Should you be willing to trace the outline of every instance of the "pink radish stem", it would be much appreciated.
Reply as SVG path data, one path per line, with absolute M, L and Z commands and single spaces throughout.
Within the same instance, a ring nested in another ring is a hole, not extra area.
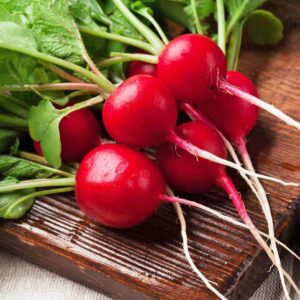
M 70 82 L 80 83 L 84 83 L 84 81 L 68 73 L 62 69 L 52 64 L 45 64 L 47 63 L 43 64 L 50 70 L 62 78 Z
M 234 95 L 259 107 L 267 111 L 275 116 L 280 119 L 287 124 L 294 127 L 298 129 L 300 129 L 300 123 L 295 120 L 284 113 L 283 112 L 272 105 L 263 101 L 260 99 L 254 96 L 247 93 L 225 81 L 221 80 L 219 80 L 218 84 L 218 88 L 224 92 L 228 93 L 229 94 Z

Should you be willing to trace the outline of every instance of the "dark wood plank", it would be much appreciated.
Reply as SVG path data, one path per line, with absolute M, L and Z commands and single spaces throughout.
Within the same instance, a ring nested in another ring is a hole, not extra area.
M 173 207 L 165 204 L 154 217 L 144 224 L 130 230 L 122 231 L 107 229 L 88 220 L 77 208 L 72 195 L 67 197 L 43 198 L 39 199 L 33 209 L 23 219 L 13 222 L 0 222 L 0 245 L 30 261 L 92 288 L 109 294 L 118 299 L 215 299 L 190 269 L 182 252 L 179 227 Z M 212 281 L 216 282 L 220 291 L 234 299 L 248 299 L 266 276 L 270 263 L 247 231 L 225 223 L 197 209 L 184 208 L 188 222 L 188 232 L 191 254 L 197 266 Z M 253 79 L 258 86 L 261 97 L 269 100 L 288 113 L 299 119 L 300 111 L 300 58 L 299 54 L 300 42 L 300 8 L 297 0 L 283 1 L 277 0 L 268 6 L 282 18 L 286 27 L 285 41 L 279 46 L 267 49 L 263 48 L 242 49 L 241 69 Z M 258 171 L 278 176 L 287 180 L 300 182 L 300 144 L 299 133 L 262 111 L 258 125 L 249 138 L 249 149 Z M 299 188 L 287 188 L 265 181 L 265 187 L 270 194 L 269 198 L 276 223 L 278 237 L 287 242 L 295 241 L 295 223 L 300 213 Z M 198 197 L 198 201 L 232 216 L 238 217 L 228 198 L 218 190 Z M 256 225 L 262 230 L 266 231 L 266 226 L 259 205 L 242 182 L 231 172 L 245 200 L 248 210 Z

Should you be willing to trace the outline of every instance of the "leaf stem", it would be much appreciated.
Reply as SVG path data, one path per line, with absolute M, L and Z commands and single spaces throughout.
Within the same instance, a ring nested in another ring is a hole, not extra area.
M 158 52 L 154 47 L 149 44 L 145 42 L 141 41 L 131 38 L 126 37 L 116 34 L 106 32 L 99 29 L 93 28 L 86 26 L 79 26 L 80 31 L 84 33 L 102 38 L 116 41 L 129 45 L 142 49 L 150 53 L 155 55 L 159 53 Z
M 42 196 L 45 196 L 53 194 L 57 194 L 61 193 L 72 192 L 74 189 L 74 187 L 66 187 L 68 188 L 63 188 L 51 189 L 34 192 L 22 197 L 11 206 L 8 211 L 7 214 L 9 214 L 9 210 L 10 211 L 15 207 L 21 203 L 27 201 L 27 200 Z
M 158 23 L 153 17 L 152 15 L 147 12 L 147 10 L 136 10 L 137 14 L 138 13 L 148 20 L 153 26 L 156 30 L 164 44 L 168 44 L 169 42 L 168 38 L 166 36 L 161 27 Z
M 114 57 L 102 60 L 97 63 L 97 66 L 101 68 L 107 68 L 111 66 L 116 64 L 125 62 L 133 60 L 130 58 L 125 57 L 121 57 L 115 56 L 117 57 Z
M 0 193 L 8 192 L 18 190 L 32 188 L 37 188 L 56 187 L 63 186 L 65 187 L 69 186 L 73 187 L 75 184 L 75 177 L 71 177 L 69 178 L 49 179 L 41 179 L 27 180 L 16 183 L 8 183 L 2 186 L 0 184 Z
M 52 172 L 61 176 L 68 177 L 73 177 L 73 174 L 70 173 L 65 171 L 53 168 L 48 166 L 44 157 L 28 152 L 23 151 L 19 151 L 18 154 L 18 156 L 22 158 L 38 164 L 40 165 L 38 166 L 42 168 L 51 172 Z
M 216 2 L 217 6 L 217 10 L 218 28 L 218 44 L 219 46 L 222 50 L 225 55 L 226 53 L 226 26 L 225 17 L 224 4 L 223 0 L 217 0 Z
M 27 109 L 12 101 L 11 101 L 1 94 L 0 95 L 0 108 L 1 108 L 5 110 L 18 116 L 18 117 L 25 118 L 25 120 L 28 116 L 28 109 Z
M 41 62 L 42 66 L 43 65 L 54 73 L 61 77 L 62 78 L 68 81 L 73 82 L 79 83 L 83 83 L 84 82 L 80 79 L 68 73 L 62 69 L 52 64 Z
M 101 92 L 102 91 L 99 87 L 98 85 L 89 83 L 53 83 L 49 84 L 45 84 L 39 85 L 35 84 L 29 85 L 30 84 L 20 85 L 8 85 L 0 86 L 0 91 L 6 90 L 13 91 L 31 91 L 34 89 L 39 91 L 60 90 L 85 90 Z
M 69 106 L 59 111 L 65 116 L 75 111 L 88 107 L 98 104 L 104 101 L 104 99 L 102 96 L 98 95 L 98 96 L 92 98 L 88 100 L 81 102 L 78 103 L 71 106 Z
M 134 53 L 135 54 L 129 53 L 115 52 L 111 52 L 110 55 L 111 57 L 115 57 L 126 58 L 128 62 L 129 61 L 137 60 L 146 62 L 152 64 L 157 64 L 158 60 L 158 57 L 153 55 L 144 54 L 140 54 Z
M 157 51 L 159 54 L 161 51 L 165 46 L 155 33 L 136 17 L 124 3 L 122 0 L 112 0 L 112 1 L 124 16 L 146 39 Z
M 226 40 L 228 39 L 232 31 L 236 25 L 237 23 L 243 15 L 243 12 L 249 2 L 249 0 L 244 0 L 242 4 L 243 5 L 240 5 L 237 11 L 231 19 L 229 20 L 226 31 Z
M 47 160 L 42 156 L 32 153 L 24 151 L 19 151 L 18 154 L 21 158 L 27 159 L 37 163 L 41 165 L 48 166 L 50 166 Z M 77 168 L 69 166 L 68 164 L 63 164 L 60 169 L 61 170 L 55 169 L 53 169 L 61 172 L 57 174 L 59 174 L 63 176 L 70 177 L 70 176 L 75 174 L 77 170 L 78 166 Z
M 0 42 L 0 48 L 1 48 L 21 53 L 31 56 L 40 60 L 55 64 L 73 71 L 79 73 L 88 79 L 97 84 L 107 92 L 109 93 L 113 91 L 115 87 L 107 78 L 102 75 L 98 76 L 82 67 L 67 61 L 47 54 L 29 49 L 23 48 L 15 45 L 11 45 L 6 43 Z
M 0 121 L 1 125 L 5 124 L 6 125 L 16 127 L 27 128 L 28 125 L 27 120 L 26 120 L 22 118 L 5 114 L 0 114 Z
M 197 11 L 196 3 L 195 0 L 191 0 L 192 11 L 193 15 L 196 28 L 198 34 L 203 34 L 203 32 L 200 22 Z
M 228 51 L 227 60 L 227 65 L 229 70 L 235 70 L 237 69 L 238 61 L 241 45 L 242 33 L 242 29 L 243 25 L 242 24 L 238 24 L 233 30 L 230 39 Z

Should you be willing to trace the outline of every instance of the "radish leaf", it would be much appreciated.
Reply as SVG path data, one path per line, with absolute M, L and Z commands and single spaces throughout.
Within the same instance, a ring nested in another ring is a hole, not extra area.
M 61 111 L 56 109 L 50 101 L 46 100 L 42 100 L 38 105 L 31 108 L 29 112 L 29 131 L 31 136 L 33 140 L 40 142 L 43 154 L 51 166 L 58 168 L 61 166 L 61 144 L 59 130 L 59 124 L 64 115 Z
M 31 194 L 36 190 L 34 189 L 24 189 L 26 190 L 16 191 L 0 194 L 0 218 L 9 219 L 18 219 L 20 218 L 33 206 L 34 202 L 34 195 L 30 198 Z
M 282 40 L 283 36 L 283 25 L 281 21 L 275 16 L 271 12 L 261 9 L 260 10 L 256 10 L 249 15 L 245 21 L 244 26 L 244 35 L 245 41 L 258 45 L 262 46 L 267 45 L 274 45 L 278 43 Z
M 17 157 L 8 155 L 0 155 L 0 175 L 5 178 L 15 178 L 19 180 L 26 179 L 36 179 L 49 178 L 55 176 L 55 173 L 50 170 L 49 168 L 45 168 L 45 166 Z

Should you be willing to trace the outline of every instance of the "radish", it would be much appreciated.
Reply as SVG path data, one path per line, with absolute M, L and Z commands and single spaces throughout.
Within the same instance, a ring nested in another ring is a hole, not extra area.
M 95 147 L 101 143 L 100 137 L 100 133 L 101 133 L 99 124 L 96 118 L 90 110 L 86 108 L 81 109 L 71 113 L 62 119 L 59 125 L 60 138 L 62 147 L 61 152 L 61 157 L 63 161 L 80 161 L 91 149 Z M 34 141 L 33 144 L 36 151 L 39 155 L 42 155 L 42 150 L 39 142 Z
M 221 91 L 216 91 L 212 97 L 202 102 L 200 106 L 201 109 L 216 125 L 237 147 L 244 163 L 247 169 L 254 172 L 254 168 L 250 159 L 246 146 L 246 136 L 251 131 L 255 124 L 258 117 L 258 111 L 257 107 L 234 95 L 231 95 Z M 264 188 L 256 177 L 251 177 L 252 182 L 256 187 L 259 195 L 259 199 L 268 224 L 268 229 L 271 242 L 271 246 L 278 264 L 280 266 L 280 260 L 275 241 L 275 235 L 272 216 L 270 206 Z M 256 97 L 258 96 L 257 90 L 251 80 L 241 73 L 236 71 L 228 71 L 226 80 L 227 82 Z M 280 277 L 285 290 L 286 288 L 284 281 L 283 275 L 279 268 Z M 285 293 L 288 294 L 286 289 Z
M 246 135 L 250 132 L 256 123 L 259 111 L 257 106 L 245 101 L 239 97 L 218 90 L 209 97 L 205 99 L 202 102 L 199 107 L 204 114 L 207 115 L 222 132 L 225 136 L 235 143 L 240 139 L 244 139 Z M 228 71 L 227 74 L 226 79 L 228 83 L 237 87 L 253 96 L 258 97 L 258 94 L 255 86 L 250 79 L 241 73 L 236 71 Z
M 207 37 L 194 34 L 186 34 L 178 37 L 171 41 L 163 50 L 159 56 L 157 67 L 157 71 L 158 77 L 166 83 L 173 93 L 177 101 L 193 103 L 195 104 L 206 99 L 217 85 L 219 78 L 225 78 L 227 70 L 225 57 L 220 48 L 211 40 Z
M 156 75 L 156 65 L 148 63 L 141 61 L 133 61 L 128 64 L 126 75 L 127 75 L 127 78 L 130 77 L 137 75 L 150 75 L 155 77 Z
M 170 143 L 165 143 L 158 148 L 157 157 L 158 164 L 163 173 L 165 178 L 168 183 L 179 191 L 196 194 L 209 191 L 212 187 L 217 186 L 223 189 L 228 194 L 241 218 L 249 228 L 254 237 L 260 245 L 266 252 L 278 269 L 281 270 L 280 260 L 276 259 L 266 243 L 262 238 L 248 214 L 241 198 L 230 179 L 226 174 L 224 166 L 206 160 L 201 158 L 195 158 L 194 156 L 182 149 L 178 149 Z M 200 148 L 226 159 L 226 147 L 220 135 L 206 122 L 195 121 L 182 124 L 176 128 L 176 133 L 183 138 L 188 140 Z M 180 203 L 189 205 L 188 202 L 181 201 Z M 179 202 L 176 198 L 175 202 Z
M 137 225 L 141 223 L 153 215 L 160 205 L 165 202 L 180 203 L 196 207 L 203 209 L 203 205 L 183 199 L 165 195 L 166 186 L 162 175 L 155 163 L 142 153 L 128 147 L 116 144 L 105 144 L 97 147 L 88 153 L 81 163 L 77 172 L 75 182 L 75 192 L 76 200 L 81 210 L 91 219 L 103 225 L 115 228 L 128 228 Z M 225 299 L 212 285 L 194 265 L 193 269 L 202 278 L 206 286 L 220 298 Z M 185 251 L 191 265 L 193 264 L 187 252 L 187 242 L 184 238 Z M 180 217 L 181 225 L 183 221 L 182 216 Z
M 243 100 L 260 107 L 279 118 L 290 125 L 300 129 L 300 123 L 289 117 L 273 106 L 242 90 L 226 81 L 226 61 L 223 53 L 219 47 L 211 40 L 204 36 L 196 34 L 186 34 L 178 37 L 169 43 L 163 50 L 159 56 L 157 67 L 157 71 L 158 77 L 162 79 L 169 87 L 178 101 L 192 103 L 200 103 L 204 101 L 214 93 L 218 93 L 219 90 L 225 93 L 236 96 Z
M 285 185 L 286 183 L 278 179 L 244 170 L 241 166 L 203 150 L 186 141 L 176 134 L 174 130 L 177 122 L 177 107 L 175 99 L 169 90 L 160 79 L 147 75 L 137 75 L 128 79 L 115 89 L 115 90 L 107 99 L 103 107 L 102 114 L 104 126 L 113 139 L 120 143 L 135 147 L 155 147 L 165 142 L 169 141 L 181 148 L 197 156 L 228 166 L 248 174 L 269 180 L 275 181 Z
M 141 223 L 154 214 L 156 210 L 161 203 L 160 196 L 165 193 L 165 184 L 162 175 L 154 163 L 143 154 L 127 147 L 115 144 L 107 144 L 95 148 L 84 158 L 80 165 L 76 175 L 76 186 L 75 190 L 77 202 L 81 210 L 85 212 L 92 220 L 107 226 L 117 228 L 128 228 Z
M 103 225 L 115 228 L 128 228 L 139 224 L 152 216 L 160 205 L 165 202 L 170 202 L 174 203 L 176 198 L 165 195 L 166 186 L 160 171 L 153 161 L 152 161 L 142 153 L 128 147 L 116 144 L 105 144 L 97 147 L 88 153 L 81 163 L 76 175 L 75 196 L 79 207 L 89 218 Z M 217 291 L 198 269 L 197 274 L 202 278 L 209 289 L 222 299 L 227 299 Z M 199 205 L 194 203 L 196 207 Z M 180 201 L 184 200 L 177 198 Z

